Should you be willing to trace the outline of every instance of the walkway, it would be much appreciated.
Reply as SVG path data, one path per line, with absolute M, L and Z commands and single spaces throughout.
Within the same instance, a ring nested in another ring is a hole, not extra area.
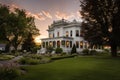
M 5 66 L 3 65 L 8 66 L 6 65 L 10 66 L 9 65 L 13 66 L 16 65 L 16 66 L 20 65 L 15 62 L 18 60 L 23 56 L 18 56 L 10 60 L 4 61 L 0 61 L 0 66 Z

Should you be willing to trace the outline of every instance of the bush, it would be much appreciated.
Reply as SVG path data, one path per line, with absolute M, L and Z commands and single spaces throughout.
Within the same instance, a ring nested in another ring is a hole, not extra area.
M 89 50 L 87 49 L 85 49 L 82 51 L 83 55 L 89 55 Z
M 47 56 L 43 56 L 36 54 L 29 54 L 31 55 L 27 55 L 22 58 L 18 61 L 18 63 L 23 64 L 35 65 L 38 64 L 43 63 L 47 63 L 51 61 L 51 58 Z
M 71 53 L 72 54 L 76 53 L 76 48 L 75 43 L 72 48 Z
M 110 54 L 109 50 L 106 49 L 100 52 L 98 53 L 100 54 L 96 54 L 100 56 L 105 56 L 110 55 Z
M 9 60 L 13 58 L 15 57 L 11 55 L 10 55 L 0 55 L 0 60 Z
M 27 64 L 33 65 L 41 63 L 40 62 L 40 60 L 36 59 L 29 59 L 27 62 Z
M 41 63 L 46 63 L 51 62 L 51 58 L 47 57 L 43 57 L 40 62 Z
M 20 71 L 16 69 L 18 68 L 10 67 L 0 67 L 0 77 L 1 79 L 0 80 L 2 79 L 3 80 L 14 80 L 18 77 L 20 76 Z
M 67 53 L 66 52 L 62 52 L 61 55 L 62 56 L 67 55 Z
M 0 49 L 0 54 L 2 54 L 2 51 Z
M 65 55 L 67 56 L 62 56 L 52 57 L 51 60 L 57 60 L 67 58 L 71 58 L 76 56 L 78 55 Z
M 96 55 L 98 52 L 95 50 L 91 50 L 89 53 L 89 55 Z
M 50 47 L 50 46 L 46 48 L 48 53 L 52 53 L 53 49 L 54 51 L 53 47 Z
M 63 52 L 63 49 L 61 48 L 56 48 L 55 52 L 58 54 Z
M 25 57 L 21 58 L 18 62 L 21 64 L 26 64 L 33 65 L 41 63 L 40 62 L 40 60 L 38 59 L 26 58 Z
M 36 54 L 32 54 L 28 56 L 32 58 L 35 59 L 42 59 L 41 55 Z

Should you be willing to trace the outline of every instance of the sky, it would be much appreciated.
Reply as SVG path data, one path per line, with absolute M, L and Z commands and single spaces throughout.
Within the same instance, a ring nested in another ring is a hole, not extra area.
M 48 25 L 52 24 L 53 21 L 59 20 L 63 18 L 67 20 L 71 21 L 75 19 L 79 21 L 80 19 L 81 21 L 81 15 L 79 13 L 80 8 L 80 4 L 79 0 L 0 0 L 0 3 L 5 4 L 11 6 L 11 8 L 16 8 L 25 9 L 27 14 L 34 17 L 35 19 L 35 23 L 37 27 L 40 31 L 41 36 L 40 34 L 39 38 L 47 38 L 48 36 L 48 32 L 46 30 L 48 29 Z

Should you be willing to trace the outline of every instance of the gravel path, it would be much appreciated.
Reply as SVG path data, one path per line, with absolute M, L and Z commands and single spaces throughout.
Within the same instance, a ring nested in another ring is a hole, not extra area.
M 9 65 L 19 65 L 15 62 L 18 60 L 23 56 L 18 56 L 10 60 L 4 61 L 0 61 L 0 66 Z

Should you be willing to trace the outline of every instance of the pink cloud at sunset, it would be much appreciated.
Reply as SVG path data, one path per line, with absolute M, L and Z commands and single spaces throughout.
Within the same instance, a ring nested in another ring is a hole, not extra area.
M 48 18 L 52 19 L 52 17 L 50 13 L 46 11 L 42 11 L 43 14 Z
M 62 19 L 63 18 L 69 21 L 71 21 L 75 19 L 78 21 L 82 21 L 81 18 L 82 17 L 79 13 L 80 8 L 79 4 L 80 6 L 80 1 L 78 0 L 0 0 L 0 3 L 10 6 L 11 11 L 15 10 L 14 9 L 14 8 L 18 8 L 23 9 L 25 10 L 27 15 L 30 16 L 31 16 L 35 18 L 35 23 L 37 28 L 40 30 L 41 38 L 45 38 L 48 37 L 48 32 L 46 30 L 48 29 L 48 25 L 51 25 L 53 21 Z
M 56 18 L 60 19 L 64 18 L 65 19 L 69 19 L 75 16 L 72 14 L 69 15 L 69 14 L 57 11 L 55 15 L 56 17 Z

